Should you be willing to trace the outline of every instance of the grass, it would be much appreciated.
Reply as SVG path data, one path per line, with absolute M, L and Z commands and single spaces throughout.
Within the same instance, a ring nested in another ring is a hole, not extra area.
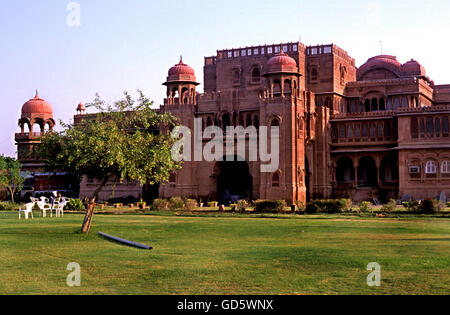
M 314 216 L 217 214 L 204 215 L 163 212 L 149 214 L 95 215 L 90 236 L 78 233 L 84 216 L 77 214 L 68 214 L 63 218 L 38 218 L 19 221 L 17 212 L 0 212 L 0 294 L 261 294 L 448 294 L 450 290 L 450 222 L 447 217 L 409 216 L 402 218 L 375 218 L 371 216 L 346 216 L 318 215 Z M 152 252 L 119 245 L 98 237 L 99 231 L 153 246 Z M 377 262 L 381 265 L 382 287 L 371 288 L 366 285 L 367 265 L 371 262 Z M 66 278 L 70 272 L 65 269 L 71 261 L 81 264 L 81 287 L 67 287 Z

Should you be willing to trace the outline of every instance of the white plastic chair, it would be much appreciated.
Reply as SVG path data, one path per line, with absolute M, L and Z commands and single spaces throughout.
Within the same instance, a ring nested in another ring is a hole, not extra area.
M 25 219 L 28 220 L 29 216 L 30 213 L 33 220 L 34 218 L 32 210 L 34 206 L 34 203 L 29 203 L 25 205 L 25 209 L 19 209 L 19 221 L 21 218 L 21 214 L 24 213 L 25 215 Z
M 55 210 L 56 214 L 56 217 L 64 216 L 64 208 L 66 205 L 66 203 L 62 202 L 57 205 L 56 206 Z
M 52 218 L 52 209 L 51 205 L 47 203 L 42 201 L 37 201 L 36 204 L 42 212 L 42 215 L 45 219 L 46 215 L 46 211 L 49 210 Z
M 48 204 L 50 202 L 48 198 L 46 197 L 40 197 L 40 199 L 43 203 L 44 202 Z

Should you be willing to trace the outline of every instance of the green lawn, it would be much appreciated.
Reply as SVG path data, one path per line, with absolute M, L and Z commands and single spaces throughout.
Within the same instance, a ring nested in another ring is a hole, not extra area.
M 0 294 L 450 294 L 450 218 L 429 217 L 385 218 L 346 216 L 305 216 L 275 215 L 263 218 L 257 215 L 231 215 L 177 216 L 173 214 L 133 215 L 95 215 L 90 236 L 78 234 L 84 216 L 77 214 L 68 214 L 63 218 L 38 218 L 19 221 L 17 212 L 0 212 Z M 112 243 L 96 236 L 99 231 L 153 246 L 153 251 L 141 250 Z M 381 264 L 382 287 L 371 288 L 366 285 L 367 266 L 371 261 Z M 71 261 L 81 264 L 81 287 L 66 286 L 67 266 Z

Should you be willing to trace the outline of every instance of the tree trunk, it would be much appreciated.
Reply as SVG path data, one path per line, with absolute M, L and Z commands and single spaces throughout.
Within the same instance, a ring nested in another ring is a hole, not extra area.
M 109 179 L 108 177 L 108 179 L 104 179 L 100 186 L 97 188 L 93 195 L 93 197 L 90 202 L 83 222 L 82 229 L 81 229 L 83 233 L 88 234 L 89 234 L 90 229 L 95 207 L 95 202 L 97 199 L 98 195 L 107 183 Z
M 14 203 L 14 193 L 12 189 L 10 188 L 8 188 L 11 196 L 12 203 Z
M 82 227 L 82 232 L 86 234 L 89 234 L 90 229 L 93 216 L 94 212 L 95 204 L 95 198 L 93 198 L 89 204 L 88 209 L 85 216 Z

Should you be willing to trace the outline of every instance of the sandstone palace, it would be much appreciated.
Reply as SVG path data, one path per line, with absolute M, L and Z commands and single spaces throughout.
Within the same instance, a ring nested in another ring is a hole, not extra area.
M 185 162 L 183 168 L 171 176 L 170 181 L 157 188 L 157 195 L 162 198 L 177 196 L 220 201 L 232 196 L 244 199 L 283 199 L 290 202 L 322 198 L 348 197 L 360 201 L 376 198 L 380 200 L 407 198 L 421 199 L 450 195 L 450 85 L 436 85 L 426 74 L 424 67 L 414 60 L 402 64 L 393 56 L 383 55 L 374 57 L 358 68 L 347 52 L 335 45 L 306 46 L 299 42 L 276 45 L 268 45 L 218 51 L 216 56 L 205 57 L 203 94 L 197 92 L 198 85 L 194 69 L 181 61 L 169 70 L 166 82 L 167 96 L 160 108 L 160 112 L 170 112 L 179 117 L 182 124 L 194 130 L 194 118 L 202 119 L 204 128 L 215 125 L 225 130 L 227 126 L 280 126 L 280 156 L 279 169 L 271 173 L 261 173 L 261 161 L 252 162 L 242 155 L 232 163 L 224 159 L 213 162 L 201 161 Z M 54 123 L 49 104 L 37 97 L 24 105 L 20 122 L 22 129 L 15 137 L 19 147 L 36 140 L 32 127 L 36 121 L 42 133 L 47 123 L 49 129 L 53 128 Z M 116 190 L 115 194 L 145 196 L 151 188 L 142 189 L 135 183 L 126 183 Z M 93 188 L 86 178 L 81 184 L 80 195 L 88 195 Z M 75 120 L 82 118 L 84 108 L 80 105 Z M 29 126 L 29 132 L 24 131 L 24 124 Z

